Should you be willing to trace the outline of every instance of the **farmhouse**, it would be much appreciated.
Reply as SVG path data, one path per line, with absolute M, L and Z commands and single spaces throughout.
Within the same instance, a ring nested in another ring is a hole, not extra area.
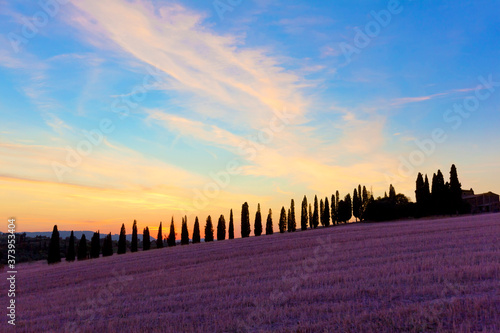
M 492 212 L 500 212 L 500 196 L 490 191 L 486 193 L 480 194 L 474 194 L 474 192 L 471 188 L 470 190 L 462 190 L 462 198 L 471 205 L 471 213 Z

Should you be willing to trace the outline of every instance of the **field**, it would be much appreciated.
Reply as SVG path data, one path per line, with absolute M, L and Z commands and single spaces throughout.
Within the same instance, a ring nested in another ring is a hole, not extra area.
M 71 332 L 388 332 L 402 331 L 409 332 L 441 331 L 446 332 L 500 332 L 500 213 L 477 216 L 371 224 L 354 224 L 293 233 L 175 247 L 71 263 L 65 263 L 49 266 L 45 263 L 22 264 L 18 266 L 17 331 L 34 332 L 66 331 Z M 0 323 L 3 331 L 7 325 L 4 313 Z M 9 289 L 2 278 L 2 290 Z

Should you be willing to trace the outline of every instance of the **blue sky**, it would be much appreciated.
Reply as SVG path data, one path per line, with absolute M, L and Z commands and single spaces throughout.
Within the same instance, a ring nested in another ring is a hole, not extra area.
M 463 187 L 480 191 L 499 191 L 500 95 L 499 1 L 231 1 L 50 1 L 0 1 L 0 149 L 2 153 L 0 176 L 3 198 L 2 216 L 23 218 L 25 230 L 49 230 L 56 221 L 63 229 L 105 227 L 116 233 L 121 222 L 137 219 L 143 226 L 168 221 L 173 215 L 180 226 L 180 216 L 227 215 L 231 207 L 237 216 L 242 203 L 248 201 L 252 211 L 260 202 L 264 211 L 271 207 L 275 213 L 292 198 L 299 203 L 303 195 L 325 197 L 339 190 L 343 197 L 360 183 L 372 189 L 375 196 L 382 195 L 392 182 L 398 191 L 414 198 L 414 181 L 419 170 L 430 175 L 440 168 L 446 176 L 452 163 L 456 164 Z M 441 141 L 431 137 L 437 128 Z

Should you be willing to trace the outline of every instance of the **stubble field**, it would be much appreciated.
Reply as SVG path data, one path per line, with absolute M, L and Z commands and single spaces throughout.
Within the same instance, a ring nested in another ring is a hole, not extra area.
M 22 332 L 313 332 L 425 332 L 429 331 L 460 332 L 500 332 L 500 213 L 453 218 L 339 226 L 306 231 L 167 248 L 70 263 L 65 262 L 49 266 L 44 262 L 18 265 L 16 305 L 16 330 Z M 5 313 L 1 322 L 3 332 L 7 326 Z M 6 280 L 2 278 L 1 289 L 8 290 Z

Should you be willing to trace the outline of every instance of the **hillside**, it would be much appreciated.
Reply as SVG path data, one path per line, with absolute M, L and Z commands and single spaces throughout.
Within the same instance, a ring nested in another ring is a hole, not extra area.
M 50 266 L 43 262 L 18 265 L 17 330 L 33 332 L 51 331 L 112 332 L 341 332 L 446 331 L 451 332 L 500 331 L 500 296 L 497 291 L 500 272 L 500 213 L 444 219 L 349 225 L 300 232 L 175 247 L 71 263 L 64 262 Z M 2 278 L 1 287 L 7 289 L 6 281 Z

